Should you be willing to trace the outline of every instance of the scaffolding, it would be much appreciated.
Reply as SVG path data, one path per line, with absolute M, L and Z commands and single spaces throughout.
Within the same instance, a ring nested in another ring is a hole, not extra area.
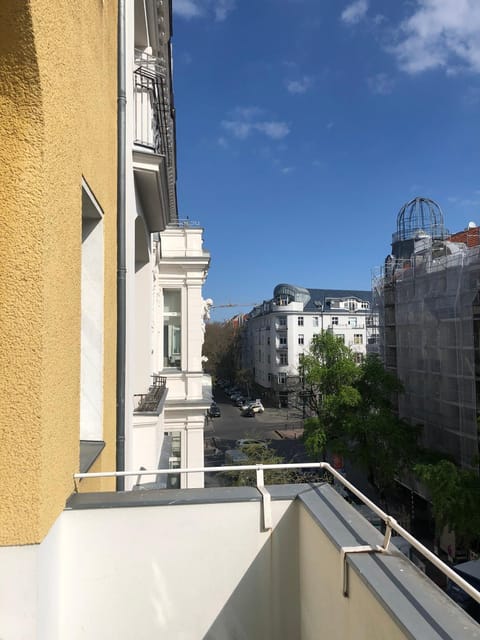
M 396 374 L 405 387 L 405 393 L 398 397 L 399 416 L 423 427 L 424 446 L 450 455 L 465 468 L 478 468 L 478 421 L 480 400 L 480 246 L 468 247 L 464 244 L 417 233 L 412 246 L 413 252 L 408 258 L 389 256 L 383 268 L 375 272 L 372 279 L 373 307 L 379 318 L 379 339 L 378 350 L 387 368 Z M 397 254 L 406 255 L 404 246 Z

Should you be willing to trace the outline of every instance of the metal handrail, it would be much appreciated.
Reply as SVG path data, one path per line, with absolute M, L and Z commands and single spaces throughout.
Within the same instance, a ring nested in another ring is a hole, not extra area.
M 76 491 L 77 489 L 76 480 L 90 478 L 123 477 L 148 475 L 237 471 L 256 471 L 257 479 L 257 488 L 264 488 L 263 477 L 263 471 L 268 470 L 295 469 L 323 469 L 328 472 L 384 521 L 386 530 L 383 547 L 378 548 L 383 551 L 388 552 L 390 543 L 391 532 L 395 531 L 423 556 L 427 559 L 449 579 L 456 584 L 480 605 L 480 593 L 470 584 L 415 538 L 394 519 L 380 508 L 346 479 L 328 463 L 324 462 L 308 463 L 261 464 L 249 465 L 229 465 L 225 466 L 169 469 L 138 470 L 134 471 L 78 473 L 73 474 Z

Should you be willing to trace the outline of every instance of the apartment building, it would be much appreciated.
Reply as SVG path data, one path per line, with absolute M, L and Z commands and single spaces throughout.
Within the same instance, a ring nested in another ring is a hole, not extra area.
M 368 341 L 372 340 L 371 291 L 345 290 L 311 289 L 285 284 L 280 284 L 275 287 L 272 298 L 255 307 L 247 316 L 243 334 L 243 341 L 242 345 L 244 366 L 253 371 L 255 382 L 263 387 L 278 401 L 284 405 L 287 401 L 289 381 L 298 377 L 299 356 L 306 352 L 314 335 L 327 331 L 340 338 L 352 351 L 357 362 L 361 362 L 366 354 Z
M 402 380 L 406 391 L 399 398 L 399 416 L 422 426 L 425 446 L 453 456 L 463 467 L 478 467 L 478 427 L 480 392 L 480 372 L 478 359 L 480 308 L 479 304 L 480 262 L 479 227 L 471 221 L 465 230 L 452 234 L 446 229 L 443 213 L 439 205 L 431 199 L 418 197 L 406 203 L 398 212 L 396 232 L 392 235 L 392 249 L 373 281 L 374 302 L 380 321 L 380 351 L 386 366 Z
M 126 86 L 128 99 L 126 105 L 126 148 L 127 253 L 128 263 L 126 289 L 127 307 L 125 396 L 127 400 L 125 466 L 130 469 L 190 466 L 203 467 L 203 430 L 206 411 L 211 402 L 211 381 L 202 372 L 203 310 L 202 286 L 207 274 L 210 256 L 203 248 L 203 231 L 198 222 L 179 219 L 176 192 L 176 149 L 171 44 L 172 18 L 169 3 L 138 0 L 126 5 Z M 203 474 L 168 479 L 168 486 L 202 486 Z M 145 477 L 137 482 L 150 486 L 167 486 L 167 477 Z M 127 488 L 132 488 L 138 480 L 131 478 L 126 481 Z

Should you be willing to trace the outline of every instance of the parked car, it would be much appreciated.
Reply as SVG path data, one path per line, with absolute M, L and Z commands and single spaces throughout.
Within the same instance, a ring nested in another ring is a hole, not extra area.
M 478 622 L 480 621 L 480 605 L 470 596 L 452 581 L 448 579 L 446 593 L 472 617 Z M 454 565 L 453 570 L 457 573 L 476 589 L 480 590 L 480 560 L 476 559 Z
M 257 439 L 247 438 L 243 438 L 245 439 L 240 439 L 235 442 L 235 447 L 238 449 L 242 449 L 243 447 L 252 446 L 250 445 L 258 446 L 263 448 L 267 448 L 267 444 L 265 441 Z
M 260 413 L 264 412 L 264 407 L 260 400 L 259 401 L 258 399 L 251 403 L 250 402 L 249 408 L 250 408 L 256 413 Z
M 225 452 L 225 465 L 237 465 L 248 464 L 249 460 L 248 456 L 244 452 L 239 449 L 230 449 Z
M 219 407 L 214 403 L 212 403 L 212 404 L 207 412 L 208 416 L 212 418 L 217 417 L 221 417 L 221 413 Z
M 242 411 L 241 415 L 245 417 L 255 417 L 256 413 L 255 412 L 252 408 L 247 408 L 243 410 Z

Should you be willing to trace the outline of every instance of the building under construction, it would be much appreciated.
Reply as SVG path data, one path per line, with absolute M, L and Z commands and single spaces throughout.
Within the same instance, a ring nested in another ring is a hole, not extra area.
M 400 395 L 398 402 L 399 416 L 422 427 L 425 447 L 449 454 L 464 467 L 478 467 L 478 419 L 480 411 L 480 227 L 471 222 L 465 231 L 450 235 L 445 227 L 443 215 L 438 203 L 418 196 L 403 206 L 397 217 L 397 231 L 393 234 L 391 254 L 387 256 L 383 267 L 373 276 L 373 301 L 379 317 L 378 348 L 387 368 L 396 374 L 405 386 L 405 393 Z

